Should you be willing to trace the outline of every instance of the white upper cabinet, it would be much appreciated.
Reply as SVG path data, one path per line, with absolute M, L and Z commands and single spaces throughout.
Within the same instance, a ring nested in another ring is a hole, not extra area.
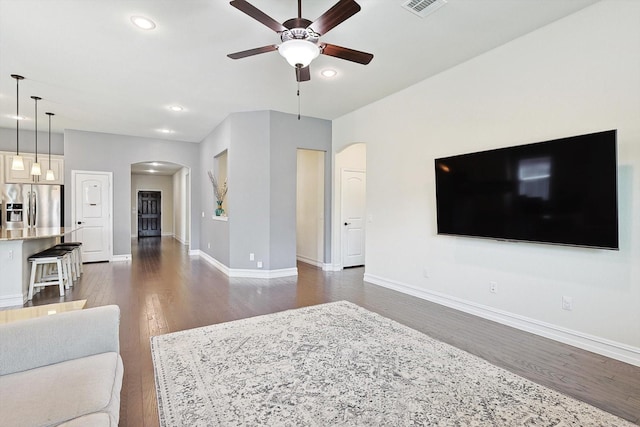
M 42 175 L 38 176 L 33 176 L 30 174 L 32 165 L 35 161 L 35 155 L 28 153 L 23 153 L 24 170 L 12 170 L 11 165 L 16 154 L 8 153 L 4 153 L 4 183 L 27 183 L 50 184 L 64 184 L 64 161 L 62 156 L 51 156 L 51 168 L 54 173 L 55 180 L 46 182 L 45 177 L 46 171 L 49 166 L 49 155 L 39 155 L 38 158 L 41 168 Z

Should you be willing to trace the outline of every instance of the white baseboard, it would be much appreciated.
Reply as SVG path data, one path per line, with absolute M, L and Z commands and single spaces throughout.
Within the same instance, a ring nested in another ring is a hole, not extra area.
M 122 255 L 113 255 L 111 259 L 111 262 L 127 262 L 132 260 L 132 255 L 130 254 L 126 254 Z
M 301 255 L 297 255 L 296 259 L 298 261 L 318 267 L 323 267 L 323 265 L 324 265 L 322 261 L 315 260 Z
M 297 268 L 282 269 L 274 270 L 248 269 L 231 269 L 219 261 L 204 252 L 194 250 L 189 253 L 195 255 L 197 251 L 199 256 L 229 277 L 254 278 L 260 278 L 265 279 L 295 276 L 297 275 Z
M 188 253 L 190 257 L 191 256 L 200 256 L 202 252 L 198 249 L 192 250 L 190 249 Z
M 640 367 L 640 348 L 635 347 L 603 338 L 572 330 L 483 305 L 441 293 L 423 289 L 410 285 L 376 276 L 365 272 L 364 281 L 423 299 L 509 326 L 599 354 Z
M 189 242 L 176 235 L 173 235 L 174 239 L 178 241 L 179 242 L 184 245 L 188 245 L 189 243 Z
M 342 271 L 343 269 L 342 265 L 338 264 L 334 264 L 328 263 L 323 265 L 323 271 Z
M 0 307 L 11 307 L 16 306 L 22 307 L 26 301 L 26 297 L 22 293 L 18 294 L 3 295 L 0 299 Z

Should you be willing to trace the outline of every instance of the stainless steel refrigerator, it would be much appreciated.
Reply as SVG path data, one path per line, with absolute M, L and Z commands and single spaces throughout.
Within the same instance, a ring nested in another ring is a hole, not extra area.
M 2 227 L 6 229 L 12 229 L 32 227 L 62 227 L 64 223 L 64 186 L 58 185 L 32 184 L 3 184 L 2 189 L 2 204 L 4 208 L 2 212 Z

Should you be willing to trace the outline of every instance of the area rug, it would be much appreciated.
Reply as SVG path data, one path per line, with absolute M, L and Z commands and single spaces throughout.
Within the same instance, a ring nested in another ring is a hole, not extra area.
M 341 301 L 152 337 L 151 341 L 160 423 L 163 427 L 176 426 L 417 426 L 628 426 L 632 424 L 589 405 L 558 393 L 488 363 L 481 359 L 351 303 Z

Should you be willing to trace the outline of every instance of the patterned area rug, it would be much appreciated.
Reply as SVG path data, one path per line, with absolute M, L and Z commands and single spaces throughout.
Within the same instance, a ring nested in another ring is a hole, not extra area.
M 152 337 L 152 353 L 155 372 L 160 422 L 162 426 L 215 426 L 244 425 L 293 426 L 368 426 L 375 425 L 396 426 L 419 425 L 448 426 L 631 426 L 631 424 L 605 412 L 536 384 L 405 326 L 347 302 L 336 302 Z

